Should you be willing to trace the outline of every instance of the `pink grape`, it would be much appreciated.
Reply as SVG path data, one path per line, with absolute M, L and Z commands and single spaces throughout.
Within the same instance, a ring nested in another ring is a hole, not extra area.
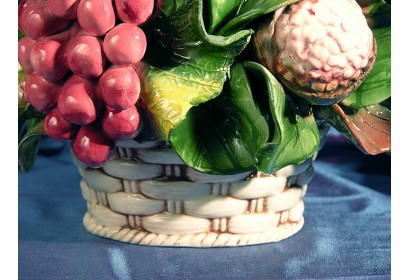
M 85 31 L 91 35 L 98 36 L 102 36 L 112 28 L 115 24 L 115 14 L 113 6 L 111 0 L 80 0 L 77 10 L 77 17 L 79 24 Z
M 50 39 L 46 37 L 37 41 L 36 44 L 32 47 L 30 55 L 30 61 L 34 71 L 39 73 L 45 78 L 50 81 L 55 81 L 59 80 L 65 76 L 68 71 L 68 68 L 65 61 L 65 51 L 62 43 L 58 40 Z
M 101 128 L 95 123 L 85 126 L 81 126 L 77 134 L 72 143 L 72 147 L 74 155 L 82 162 L 88 166 L 92 168 L 98 168 L 104 165 L 113 155 L 115 146 L 114 142 L 106 138 L 101 131 Z
M 78 125 L 85 125 L 97 120 L 98 112 L 100 107 L 98 97 L 97 86 L 91 81 L 78 76 L 73 75 L 63 86 L 60 93 L 57 104 L 60 113 L 64 119 Z
M 30 5 L 35 2 L 43 2 L 47 0 L 22 0 L 18 5 L 18 27 L 25 35 L 26 33 L 23 27 L 22 22 L 22 14 L 25 9 Z
M 140 61 L 143 57 L 145 53 L 147 44 L 146 38 L 145 34 L 142 29 L 135 25 L 128 23 L 123 23 L 116 26 L 107 33 L 104 39 L 103 47 L 106 55 L 109 61 L 114 64 L 119 65 L 129 65 L 134 64 Z
M 66 53 L 66 61 L 69 68 L 73 73 L 79 76 L 87 78 L 94 78 L 99 76 L 103 72 L 106 63 L 106 59 L 104 54 L 102 50 L 102 40 L 96 37 L 92 36 L 77 36 L 70 41 L 67 46 Z
M 119 66 L 112 66 L 104 72 L 99 79 L 98 86 L 99 84 L 100 93 L 103 100 L 106 104 L 112 107 L 117 110 L 123 110 L 135 105 L 139 97 L 140 93 L 140 81 L 138 76 L 134 69 L 130 66 L 121 67 Z
M 46 134 L 50 137 L 56 140 L 60 140 L 62 141 L 69 140 L 73 139 L 77 132 L 79 126 L 75 125 L 70 122 L 65 120 L 61 115 L 58 109 L 59 108 L 55 108 L 46 115 L 44 122 L 44 129 Z
M 36 41 L 33 40 L 26 36 L 26 37 L 21 38 L 18 42 L 18 61 L 25 72 L 25 73 L 30 74 L 34 71 L 33 67 L 30 61 L 30 56 L 31 50 Z
M 21 31 L 35 41 L 41 37 L 52 35 L 65 29 L 71 24 L 71 20 L 62 19 L 57 17 L 51 13 L 47 5 L 47 1 L 26 1 L 27 6 L 23 7 L 21 11 L 21 15 L 19 19 L 21 18 Z
M 18 27 L 22 33 L 26 34 L 26 32 L 23 27 L 22 24 L 22 14 L 23 12 L 32 1 L 33 3 L 33 0 L 22 0 L 18 5 Z
M 49 8 L 52 13 L 58 17 L 66 19 L 75 19 L 77 16 L 77 9 L 79 2 L 79 0 L 47 0 L 47 3 Z
M 139 122 L 140 118 L 136 107 L 134 106 L 124 110 L 119 111 L 107 106 L 106 110 L 102 118 L 101 123 L 104 134 L 110 139 L 114 141 L 118 141 L 130 139 L 135 137 L 138 130 Z
M 56 104 L 58 99 L 59 93 L 61 87 L 61 83 L 51 82 L 45 79 L 38 73 L 34 72 L 30 76 L 25 85 L 25 93 L 28 101 L 37 111 L 42 112 L 47 112 L 51 110 Z
M 154 8 L 154 0 L 115 0 L 115 5 L 118 17 L 122 20 L 120 21 L 131 23 L 136 25 L 140 25 L 146 22 L 151 16 L 153 12 Z

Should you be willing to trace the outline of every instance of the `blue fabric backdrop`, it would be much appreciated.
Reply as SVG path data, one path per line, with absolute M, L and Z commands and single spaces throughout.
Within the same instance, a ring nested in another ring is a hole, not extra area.
M 390 157 L 386 155 L 376 156 L 366 156 L 337 135 L 329 137 L 315 164 L 316 173 L 309 186 L 305 202 L 305 224 L 302 230 L 294 236 L 278 243 L 232 248 L 172 248 L 131 245 L 95 236 L 83 229 L 82 218 L 87 209 L 79 188 L 80 176 L 70 158 L 68 145 L 44 140 L 39 155 L 33 169 L 27 175 L 19 171 L 19 216 L 19 260 L 18 265 L 19 279 L 224 279 L 313 279 L 317 278 L 364 279 L 391 279 L 391 246 Z

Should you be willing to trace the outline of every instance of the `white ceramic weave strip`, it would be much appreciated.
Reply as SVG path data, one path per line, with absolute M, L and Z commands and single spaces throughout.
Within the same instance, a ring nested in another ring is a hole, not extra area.
M 116 227 L 111 227 L 100 224 L 93 218 L 89 212 L 84 215 L 83 223 L 86 229 L 93 234 L 112 239 L 133 244 L 137 244 L 155 246 L 170 246 L 193 247 L 219 247 L 240 246 L 258 244 L 272 242 L 277 242 L 287 238 L 295 234 L 303 227 L 304 221 L 303 216 L 298 222 L 281 224 L 277 227 L 273 228 L 269 228 L 263 232 L 259 232 L 247 234 L 222 233 L 210 232 L 195 234 L 156 234 L 140 229 L 136 229 Z
M 119 159 L 114 159 L 109 161 L 103 166 L 103 170 L 109 175 L 118 178 L 126 179 L 131 180 L 142 180 L 154 178 L 161 176 L 162 172 L 162 167 L 158 164 L 150 164 L 138 162 L 133 160 Z
M 204 183 L 196 183 L 188 181 L 180 181 L 158 180 L 146 180 L 140 182 L 141 192 L 145 195 L 156 199 L 169 200 L 182 200 L 199 198 L 204 196 L 210 193 L 211 189 L 211 185 Z

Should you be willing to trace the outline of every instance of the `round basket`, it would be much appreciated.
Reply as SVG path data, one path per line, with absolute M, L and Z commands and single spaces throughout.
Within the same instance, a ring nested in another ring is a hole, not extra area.
M 308 184 L 314 174 L 313 157 L 301 164 L 288 166 L 270 175 L 251 172 L 229 175 L 212 175 L 201 173 L 185 165 L 171 147 L 164 142 L 153 142 L 142 144 L 132 141 L 117 143 L 115 157 L 100 169 L 87 168 L 74 158 L 82 177 L 81 184 L 82 194 L 87 203 L 88 210 L 83 219 L 84 226 L 90 232 L 96 235 L 128 243 L 158 246 L 178 246 L 201 247 L 238 246 L 280 241 L 293 235 L 301 229 L 304 223 L 304 204 L 303 200 Z

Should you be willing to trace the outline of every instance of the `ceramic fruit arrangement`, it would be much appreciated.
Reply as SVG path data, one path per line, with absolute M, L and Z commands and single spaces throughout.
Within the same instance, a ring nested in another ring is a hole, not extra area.
M 231 174 L 254 170 L 269 174 L 291 164 L 299 164 L 314 154 L 319 148 L 319 128 L 324 122 L 332 125 L 366 154 L 390 152 L 390 37 L 390 1 L 376 0 L 263 0 L 241 1 L 191 0 L 21 0 L 18 7 L 19 41 L 19 164 L 25 172 L 33 166 L 39 143 L 43 134 L 60 141 L 71 141 L 73 153 L 78 160 L 92 168 L 102 167 L 113 155 L 116 141 L 139 141 L 166 140 L 186 164 L 200 171 L 213 174 Z

